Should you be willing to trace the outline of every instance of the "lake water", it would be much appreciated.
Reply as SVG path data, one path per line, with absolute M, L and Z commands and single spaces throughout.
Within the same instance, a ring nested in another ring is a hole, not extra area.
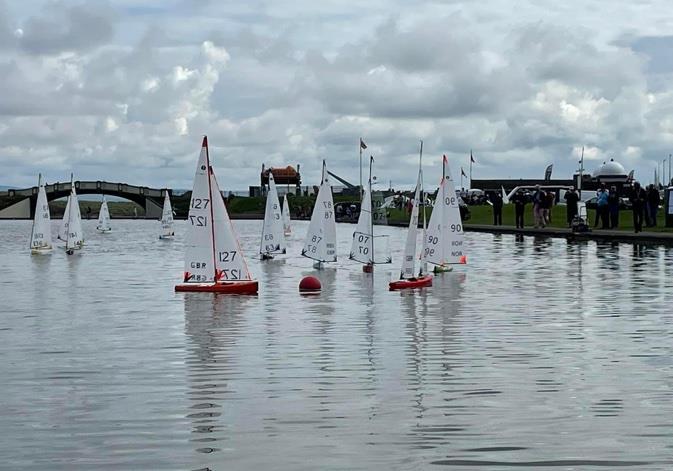
M 182 277 L 184 222 L 178 222 L 175 241 L 159 241 L 157 221 L 115 221 L 112 234 L 96 234 L 94 221 L 83 222 L 88 244 L 82 253 L 68 258 L 58 249 L 49 256 L 31 256 L 27 250 L 30 221 L 0 221 L 0 468 L 16 470 L 255 469 L 581 469 L 629 467 L 636 469 L 673 469 L 673 249 L 589 242 L 568 244 L 566 240 L 467 233 L 468 265 L 435 278 L 433 287 L 420 292 L 388 292 L 387 283 L 398 274 L 404 230 L 385 227 L 393 251 L 394 265 L 378 266 L 372 277 L 347 260 L 353 225 L 338 225 L 340 262 L 334 267 L 315 273 L 310 260 L 297 256 L 308 224 L 296 222 L 287 257 L 263 264 L 254 259 L 261 221 L 234 222 L 261 288 L 257 298 L 174 293 L 173 287 Z M 300 297 L 296 286 L 303 275 L 318 273 L 325 290 L 318 296 Z

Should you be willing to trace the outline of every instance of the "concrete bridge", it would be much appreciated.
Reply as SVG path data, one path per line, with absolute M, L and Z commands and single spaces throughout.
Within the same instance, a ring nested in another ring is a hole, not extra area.
M 164 194 L 168 192 L 172 196 L 172 189 L 156 189 L 120 183 L 114 183 L 102 181 L 74 181 L 75 189 L 78 194 L 102 194 L 120 197 L 135 202 L 145 209 L 145 218 L 152 219 L 161 219 Z M 0 219 L 29 219 L 33 217 L 37 198 L 38 186 L 24 189 L 11 189 L 0 193 Z M 71 189 L 71 182 L 45 185 L 48 201 L 68 196 Z

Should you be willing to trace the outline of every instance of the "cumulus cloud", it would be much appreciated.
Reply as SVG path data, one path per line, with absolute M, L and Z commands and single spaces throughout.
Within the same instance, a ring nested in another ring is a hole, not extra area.
M 613 157 L 645 178 L 673 146 L 673 70 L 668 65 L 671 15 L 662 14 L 665 3 L 652 0 L 649 8 L 635 12 L 632 4 L 614 8 L 609 26 L 593 0 L 543 9 L 534 2 L 521 2 L 514 14 L 508 1 L 477 3 L 376 1 L 355 7 L 341 2 L 294 2 L 283 6 L 254 1 L 243 4 L 110 0 L 106 2 L 49 2 L 6 5 L 0 0 L 0 73 L 3 78 L 3 98 L 0 102 L 0 161 L 5 169 L 2 184 L 30 185 L 39 170 L 54 181 L 74 169 L 82 178 L 119 180 L 158 186 L 187 187 L 201 135 L 208 134 L 223 187 L 242 190 L 257 182 L 260 165 L 301 164 L 306 185 L 319 180 L 320 160 L 327 157 L 331 170 L 356 183 L 358 139 L 363 136 L 376 159 L 379 179 L 411 187 L 420 139 L 424 139 L 428 165 L 438 168 L 440 155 L 446 152 L 457 175 L 472 148 L 478 161 L 474 177 L 541 176 L 547 164 L 555 162 L 555 175 L 571 175 L 583 144 L 588 163 Z

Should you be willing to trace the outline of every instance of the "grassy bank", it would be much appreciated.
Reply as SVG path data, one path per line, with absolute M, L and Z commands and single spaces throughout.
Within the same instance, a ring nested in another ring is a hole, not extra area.
M 112 202 L 108 202 L 108 208 L 112 218 L 131 218 L 135 217 L 134 208 L 136 209 L 138 218 L 144 217 L 145 213 L 145 209 L 133 202 L 128 201 Z M 83 219 L 87 219 L 87 215 L 91 219 L 96 219 L 99 213 L 101 202 L 97 201 L 79 201 L 80 211 Z M 65 211 L 66 203 L 65 199 L 49 202 L 50 212 L 52 217 L 57 219 L 62 217 Z

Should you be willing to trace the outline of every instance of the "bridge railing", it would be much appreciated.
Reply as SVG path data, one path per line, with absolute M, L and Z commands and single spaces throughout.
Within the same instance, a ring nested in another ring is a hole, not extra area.
M 157 198 L 162 198 L 166 190 L 164 189 L 157 189 L 126 184 L 124 183 L 116 183 L 101 181 L 74 181 L 76 191 L 96 192 L 97 191 L 109 193 L 123 193 L 148 197 Z M 38 187 L 31 187 L 23 189 L 11 189 L 0 194 L 11 197 L 16 197 L 20 196 L 29 197 L 38 193 Z M 68 192 L 71 188 L 71 182 L 56 182 L 58 183 L 44 185 L 47 194 L 51 193 Z

